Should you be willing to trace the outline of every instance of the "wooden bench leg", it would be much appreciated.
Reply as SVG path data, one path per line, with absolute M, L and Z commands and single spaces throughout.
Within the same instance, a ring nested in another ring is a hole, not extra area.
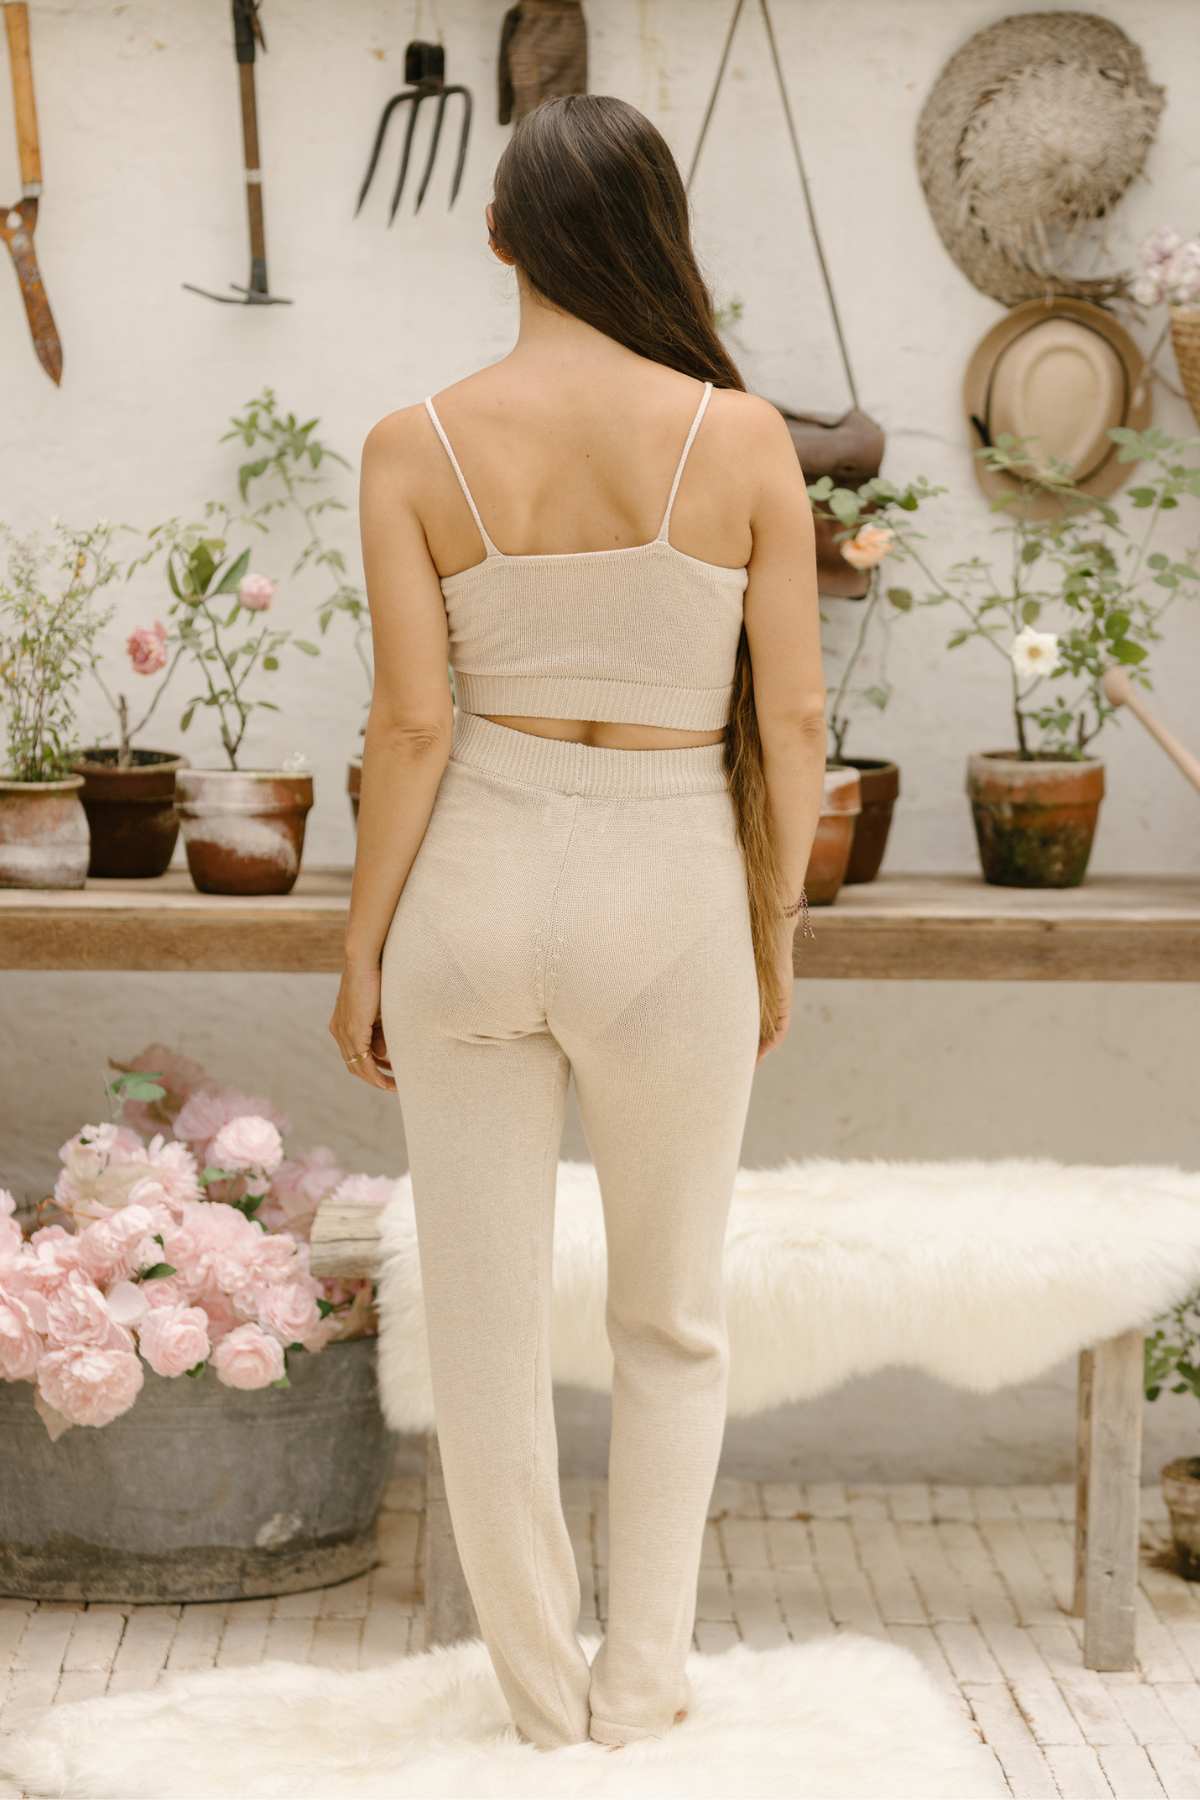
M 426 1438 L 424 1550 L 425 1646 L 430 1648 L 479 1635 L 476 1614 L 466 1583 L 452 1529 L 436 1430 L 430 1430 Z
M 1074 1612 L 1084 1617 L 1084 1665 L 1093 1670 L 1132 1670 L 1136 1663 L 1135 1601 L 1138 1576 L 1139 1516 L 1143 1400 L 1143 1335 L 1132 1330 L 1080 1353 L 1079 1372 Z

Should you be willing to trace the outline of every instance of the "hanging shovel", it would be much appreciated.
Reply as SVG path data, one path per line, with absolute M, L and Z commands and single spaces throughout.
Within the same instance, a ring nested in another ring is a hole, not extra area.
M 61 345 L 39 271 L 34 244 L 34 233 L 41 190 L 41 169 L 26 4 L 5 0 L 4 19 L 8 45 L 23 198 L 10 207 L 0 207 L 0 233 L 11 252 L 37 357 L 56 386 L 61 382 L 62 366 Z
M 268 286 L 261 170 L 259 158 L 255 69 L 256 44 L 266 49 L 259 13 L 260 0 L 232 0 L 235 55 L 239 71 L 242 131 L 251 259 L 249 287 L 228 284 L 241 298 L 237 301 L 185 281 L 183 288 L 222 303 L 256 305 L 291 304 L 290 299 L 270 294 Z

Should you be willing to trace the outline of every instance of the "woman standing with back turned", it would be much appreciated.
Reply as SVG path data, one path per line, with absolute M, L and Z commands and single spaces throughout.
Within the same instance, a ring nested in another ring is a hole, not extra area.
M 493 253 L 517 271 L 521 329 L 508 356 L 374 426 L 363 448 L 359 513 L 376 651 L 345 968 L 331 1028 L 350 1071 L 401 1099 L 413 1189 L 437 1425 L 453 1528 L 480 1626 L 520 1736 L 545 1750 L 591 1738 L 610 1747 L 665 1733 L 685 1710 L 701 1541 L 724 1429 L 728 1365 L 721 1253 L 754 1070 L 789 1026 L 793 939 L 820 802 L 826 741 L 813 531 L 803 477 L 780 413 L 745 390 L 717 335 L 690 241 L 686 194 L 666 142 L 635 107 L 606 96 L 547 100 L 517 125 L 498 165 L 487 223 Z M 580 1589 L 560 1501 L 548 1334 L 555 1179 L 569 1074 L 602 1194 L 608 1250 L 607 1324 L 614 1360 L 609 1482 L 610 1578 L 607 1636 L 590 1669 L 577 1635 Z

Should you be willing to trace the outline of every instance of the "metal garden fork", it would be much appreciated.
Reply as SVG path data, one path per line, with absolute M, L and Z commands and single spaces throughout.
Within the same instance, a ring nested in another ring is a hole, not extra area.
M 381 117 L 355 210 L 355 217 L 361 209 L 374 176 L 391 116 L 402 103 L 412 101 L 412 108 L 405 132 L 399 172 L 388 215 L 388 225 L 394 220 L 404 189 L 419 106 L 425 98 L 436 98 L 437 103 L 427 160 L 418 188 L 414 210 L 419 210 L 430 181 L 437 153 L 448 97 L 452 94 L 462 95 L 464 105 L 462 126 L 449 203 L 452 207 L 461 185 L 472 118 L 472 97 L 466 86 L 445 83 L 445 52 L 441 44 L 414 39 L 405 48 L 405 79 L 410 85 L 387 103 Z

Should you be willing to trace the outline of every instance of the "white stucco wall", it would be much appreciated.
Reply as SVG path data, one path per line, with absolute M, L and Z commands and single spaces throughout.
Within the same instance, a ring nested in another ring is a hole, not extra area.
M 32 1 L 30 12 L 45 180 L 38 255 L 65 349 L 64 385 L 55 391 L 33 359 L 14 282 L 0 280 L 0 516 L 25 529 L 56 513 L 80 524 L 102 516 L 142 525 L 232 492 L 230 447 L 216 443 L 230 413 L 268 383 L 354 461 L 374 419 L 506 352 L 516 322 L 512 283 L 487 252 L 481 214 L 506 130 L 495 123 L 495 52 L 501 8 L 472 0 L 438 0 L 450 76 L 471 86 L 477 106 L 464 187 L 452 213 L 446 209 L 455 105 L 425 207 L 382 224 L 401 136 L 398 122 L 363 217 L 351 216 L 378 110 L 400 86 L 413 13 L 371 0 L 270 0 L 259 89 L 271 286 L 295 304 L 261 311 L 215 306 L 179 287 L 246 280 L 247 259 L 236 83 L 225 6 L 210 0 Z M 802 987 L 791 1038 L 758 1074 L 743 1159 L 758 1164 L 805 1153 L 945 1156 L 1019 1149 L 1082 1159 L 1196 1161 L 1195 1004 L 1187 988 L 815 982 Z M 773 17 L 862 402 L 889 434 L 885 471 L 900 480 L 920 470 L 953 490 L 930 516 L 931 550 L 942 563 L 986 546 L 990 521 L 971 479 L 958 392 L 966 355 L 1001 310 L 969 285 L 941 248 L 919 189 L 911 143 L 915 118 L 937 70 L 960 41 L 1004 11 L 987 0 L 773 0 Z M 343 1077 L 324 1032 L 333 986 L 325 978 L 5 977 L 0 985 L 0 1177 L 31 1196 L 46 1186 L 58 1142 L 100 1108 L 103 1059 L 166 1037 L 249 1087 L 268 1087 L 318 1139 L 372 1170 L 404 1166 L 403 1131 L 396 1109 Z M 838 409 L 847 396 L 756 7 L 747 6 L 694 188 L 697 242 L 719 301 L 744 305 L 729 340 L 750 384 L 782 403 Z M 924 1468 L 949 1480 L 1062 1473 L 1070 1453 L 1070 1402 L 1064 1370 L 1036 1388 L 968 1406 L 901 1376 L 855 1390 L 839 1406 L 781 1415 L 730 1439 L 738 1464 L 863 1475 Z M 976 852 L 961 784 L 967 751 L 1007 741 L 1006 694 L 981 650 L 943 653 L 944 616 L 933 610 L 903 621 L 893 638 L 893 707 L 861 728 L 850 748 L 897 756 L 905 783 L 888 862 L 896 869 L 974 869 Z M 592 0 L 591 85 L 644 106 L 687 166 L 715 70 L 730 0 Z M 1159 222 L 1194 230 L 1200 78 L 1189 0 L 1125 0 L 1095 7 L 1134 34 L 1170 97 L 1145 175 L 1112 222 L 1106 254 L 1119 261 Z M 345 863 L 352 847 L 343 775 L 366 697 L 347 633 L 333 630 L 319 663 L 296 657 L 277 680 L 283 714 L 258 716 L 249 761 L 304 749 L 318 774 L 307 852 L 313 863 Z M 1101 740 L 1109 781 L 1093 868 L 1194 871 L 1200 863 L 1198 798 L 1129 719 Z M 1159 664 L 1155 705 L 1182 735 L 1195 737 L 1200 614 L 1176 616 Z M 162 609 L 162 596 L 143 583 L 124 596 L 112 643 Z M 1150 1413 L 1150 1462 L 1195 1428 L 1190 1411 Z M 310 620 L 320 589 L 310 579 L 280 591 L 280 615 Z M 831 678 L 854 622 L 852 608 L 827 602 Z M 0 101 L 0 191 L 19 191 L 7 107 Z M 599 1421 L 584 1408 L 565 1453 L 595 1459 Z M 1193 430 L 1188 410 L 1160 387 L 1156 415 L 1166 429 Z M 217 760 L 201 716 L 185 744 L 193 761 Z M 255 560 L 285 578 L 294 546 L 283 540 Z M 172 745 L 179 705 L 166 702 L 152 741 Z M 902 1443 L 883 1423 L 901 1410 L 912 1420 Z M 357 560 L 352 510 L 336 536 Z M 564 1153 L 585 1153 L 572 1117 Z

